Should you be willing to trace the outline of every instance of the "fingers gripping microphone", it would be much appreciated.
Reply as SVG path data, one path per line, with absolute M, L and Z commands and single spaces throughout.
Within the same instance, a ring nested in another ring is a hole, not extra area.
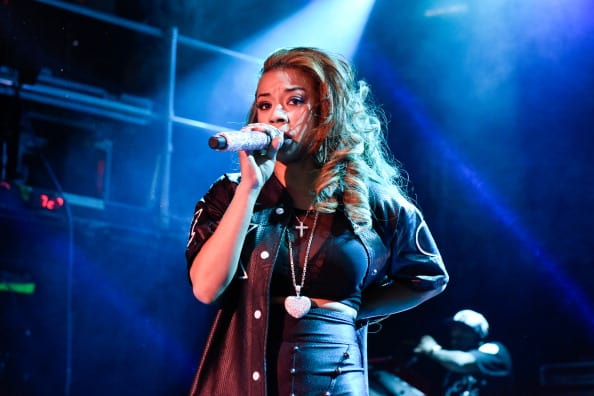
M 251 151 L 263 150 L 268 148 L 272 139 L 267 133 L 261 132 L 253 132 L 228 131 L 217 133 L 209 138 L 208 144 L 210 148 L 219 151 L 238 151 L 242 150 Z

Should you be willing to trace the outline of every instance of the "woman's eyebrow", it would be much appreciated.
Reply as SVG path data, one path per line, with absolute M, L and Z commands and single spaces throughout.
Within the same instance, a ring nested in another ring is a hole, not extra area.
M 296 87 L 289 87 L 285 89 L 285 92 L 304 91 L 305 91 L 305 88 L 298 86 L 294 86 Z M 265 93 L 261 93 L 257 95 L 257 98 L 263 97 L 267 97 L 271 96 L 271 94 L 266 92 Z

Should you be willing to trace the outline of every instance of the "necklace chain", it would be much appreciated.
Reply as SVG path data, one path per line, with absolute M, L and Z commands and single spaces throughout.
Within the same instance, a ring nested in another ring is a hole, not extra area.
M 287 229 L 287 236 L 289 255 L 291 273 L 292 281 L 297 297 L 299 297 L 301 290 L 304 285 L 307 268 L 309 260 L 309 256 L 312 243 L 318 218 L 318 212 L 316 211 L 313 224 L 311 233 L 309 238 L 307 244 L 303 267 L 300 284 L 297 286 L 296 279 L 295 266 L 294 262 L 293 253 L 293 247 L 291 238 Z
M 305 221 L 309 216 L 312 211 L 313 210 L 309 209 L 305 211 L 304 220 L 302 221 L 296 213 L 294 214 L 296 218 L 300 223 L 304 223 Z

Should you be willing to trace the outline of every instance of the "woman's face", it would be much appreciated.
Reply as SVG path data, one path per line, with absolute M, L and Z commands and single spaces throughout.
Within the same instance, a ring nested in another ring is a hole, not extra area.
M 263 74 L 259 81 L 256 96 L 256 108 L 257 122 L 271 125 L 284 132 L 285 143 L 276 156 L 281 162 L 288 163 L 302 158 L 303 145 L 301 143 L 306 132 L 316 125 L 312 112 L 316 105 L 319 96 L 311 77 L 299 69 L 288 68 L 290 69 L 273 69 Z

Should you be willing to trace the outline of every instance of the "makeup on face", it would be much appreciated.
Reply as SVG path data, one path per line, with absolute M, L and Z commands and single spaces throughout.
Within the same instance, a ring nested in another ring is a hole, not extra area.
M 312 110 L 317 99 L 317 92 L 311 79 L 308 75 L 297 69 L 275 69 L 264 73 L 260 80 L 256 97 L 256 109 L 258 122 L 268 123 L 278 128 L 284 133 L 285 137 L 299 143 L 306 131 L 313 127 Z

